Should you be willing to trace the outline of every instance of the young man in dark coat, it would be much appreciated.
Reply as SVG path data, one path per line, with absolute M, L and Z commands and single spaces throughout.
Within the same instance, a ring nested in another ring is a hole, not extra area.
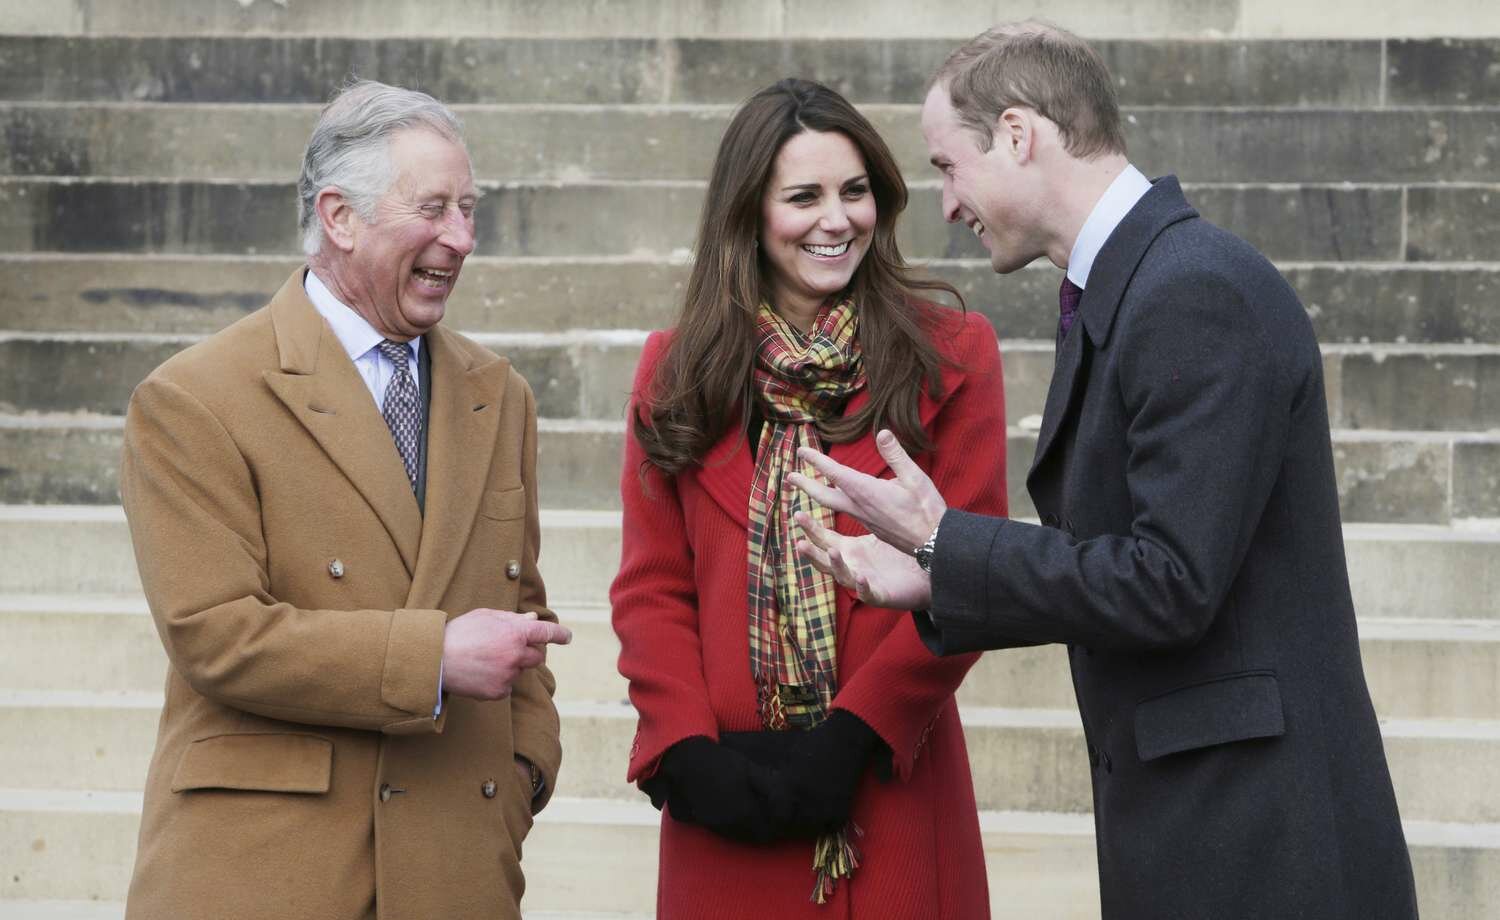
M 847 538 L 807 523 L 802 552 L 877 605 L 910 607 L 927 645 L 940 655 L 1048 643 L 1067 644 L 1092 773 L 1104 918 L 1408 918 L 1417 915 L 1412 872 L 1377 723 L 1362 670 L 1344 554 L 1319 347 L 1295 293 L 1270 263 L 1247 243 L 1199 218 L 1172 177 L 1149 181 L 1128 163 L 1111 79 L 1098 54 L 1076 36 L 1030 21 L 989 31 L 952 54 L 936 76 L 921 121 L 933 163 L 943 174 L 943 215 L 975 230 L 999 273 L 1013 271 L 1044 255 L 1063 270 L 1056 367 L 1028 482 L 1041 526 L 953 511 L 887 432 L 878 441 L 897 478 L 875 479 L 809 453 L 832 487 L 799 476 L 796 482 L 821 502 L 864 521 L 875 536 Z

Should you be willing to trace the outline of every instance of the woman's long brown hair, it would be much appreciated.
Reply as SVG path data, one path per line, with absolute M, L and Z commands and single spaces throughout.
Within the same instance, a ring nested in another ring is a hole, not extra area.
M 944 291 L 963 304 L 958 291 L 945 282 L 913 278 L 897 246 L 895 224 L 908 199 L 907 188 L 892 154 L 873 126 L 843 96 L 816 82 L 787 78 L 753 95 L 736 113 L 719 145 L 700 221 L 694 260 L 681 317 L 646 392 L 635 394 L 646 410 L 634 412 L 633 427 L 650 463 L 672 475 L 699 461 L 732 423 L 737 408 L 749 405 L 755 347 L 755 314 L 771 289 L 756 245 L 764 192 L 783 144 L 802 131 L 835 132 L 847 137 L 861 153 L 878 211 L 871 245 L 852 278 L 849 291 L 859 315 L 859 337 L 871 399 L 855 414 L 818 423 L 825 442 L 846 443 L 881 427 L 890 427 L 909 451 L 927 451 L 932 443 L 920 426 L 918 403 L 923 387 L 935 398 L 940 394 L 939 358 L 916 297 L 918 291 Z M 748 426 L 748 413 L 740 412 L 741 426 Z

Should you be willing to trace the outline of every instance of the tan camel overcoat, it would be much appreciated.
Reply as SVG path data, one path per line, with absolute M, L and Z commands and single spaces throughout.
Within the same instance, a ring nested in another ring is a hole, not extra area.
M 127 908 L 128 920 L 434 920 L 517 918 L 524 881 L 518 862 L 533 812 L 512 754 L 535 762 L 554 790 L 560 758 L 553 678 L 544 666 L 525 673 L 510 699 L 489 703 L 447 695 L 435 720 L 445 620 L 478 606 L 533 612 L 552 620 L 538 570 L 535 403 L 530 389 L 505 359 L 438 327 L 423 338 L 432 360 L 425 517 L 419 510 L 386 425 L 351 360 L 305 295 L 300 268 L 266 307 L 168 360 L 136 388 L 126 424 L 121 490 L 145 592 L 170 662 L 157 746 L 149 769 L 136 865 Z

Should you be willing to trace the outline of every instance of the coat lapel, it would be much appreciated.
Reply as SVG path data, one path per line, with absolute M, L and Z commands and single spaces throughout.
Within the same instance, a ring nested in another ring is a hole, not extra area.
M 308 299 L 303 288 L 303 271 L 299 269 L 277 294 L 270 305 L 281 371 L 266 371 L 264 378 L 271 389 L 361 494 L 385 526 L 410 575 L 415 569 L 423 521 L 409 482 L 393 443 L 390 432 L 363 380 L 330 329 Z
M 439 606 L 473 527 L 491 463 L 510 364 L 508 360 L 493 356 L 476 361 L 453 335 L 437 327 L 424 336 L 424 346 L 431 349 L 431 408 L 429 420 L 426 508 L 413 583 L 407 603 L 411 607 L 434 608 Z
M 1123 295 L 1138 265 L 1155 238 L 1171 224 L 1199 215 L 1187 202 L 1175 177 L 1170 176 L 1154 180 L 1151 189 L 1138 201 L 1109 236 L 1094 261 L 1087 286 L 1080 301 L 1078 325 L 1084 328 L 1071 333 L 1063 343 L 1049 388 L 1034 458 L 1027 479 L 1030 489 L 1046 459 L 1057 442 L 1057 437 L 1084 390 L 1088 352 L 1106 347 Z

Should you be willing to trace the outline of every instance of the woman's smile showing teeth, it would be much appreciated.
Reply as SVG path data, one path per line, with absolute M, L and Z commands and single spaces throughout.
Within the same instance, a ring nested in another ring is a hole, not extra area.
M 842 243 L 831 245 L 804 244 L 802 248 L 807 252 L 815 256 L 832 258 L 843 255 L 848 249 L 851 241 L 847 240 Z

